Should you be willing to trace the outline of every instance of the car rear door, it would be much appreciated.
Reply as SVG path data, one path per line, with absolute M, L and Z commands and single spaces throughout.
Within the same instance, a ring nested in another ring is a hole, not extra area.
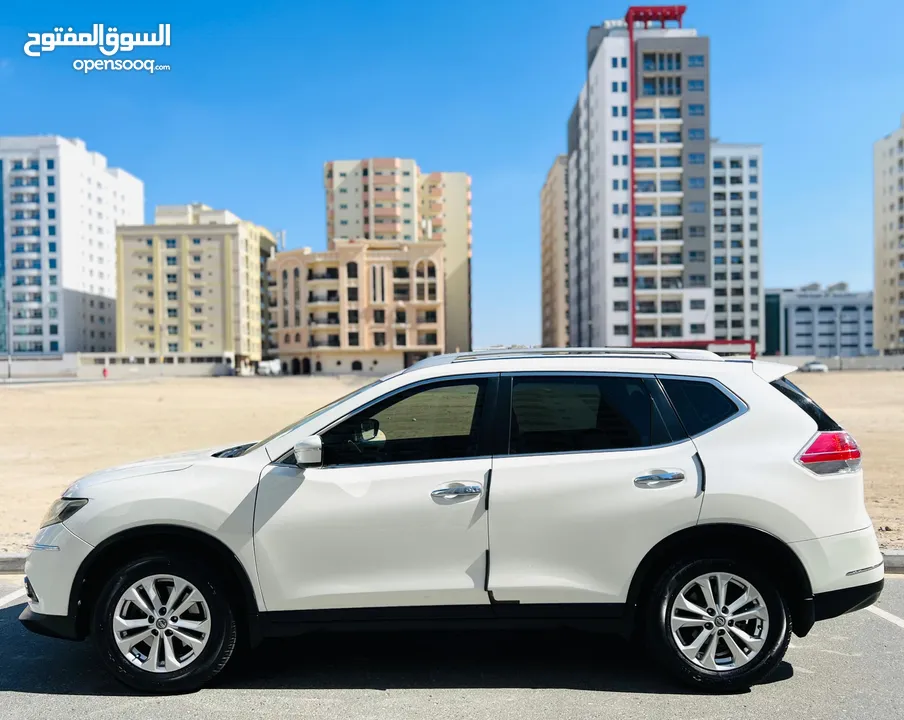
M 702 474 L 693 442 L 688 438 L 655 377 L 617 374 L 576 374 L 548 373 L 503 375 L 499 393 L 500 418 L 506 440 L 502 444 L 503 453 L 494 457 L 489 503 L 490 567 L 487 585 L 495 600 L 525 603 L 594 603 L 618 605 L 625 602 L 632 576 L 645 554 L 666 536 L 697 523 L 703 497 Z

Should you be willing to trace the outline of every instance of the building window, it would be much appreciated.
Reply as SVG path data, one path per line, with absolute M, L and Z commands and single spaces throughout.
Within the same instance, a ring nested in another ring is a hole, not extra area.
M 705 116 L 705 106 L 702 104 L 688 104 L 688 110 L 689 116 Z
M 688 205 L 689 212 L 692 214 L 698 214 L 706 212 L 706 203 L 701 201 L 695 202 L 689 202 Z
M 56 219 L 56 213 L 55 209 L 48 209 L 48 219 Z
M 193 245 L 197 246 L 201 244 L 201 239 L 199 238 L 193 238 L 192 241 Z
M 178 343 L 169 343 L 168 346 L 168 351 L 174 353 L 178 352 Z
M 613 333 L 616 335 L 628 335 L 628 325 L 615 325 L 613 328 Z
M 175 257 L 167 257 L 166 261 L 168 266 L 175 266 L 177 263 L 177 258 Z
M 705 153 L 690 153 L 688 156 L 689 164 L 694 165 L 701 165 L 705 164 Z
M 626 252 L 613 253 L 613 263 L 628 263 L 628 253 Z
M 688 80 L 687 84 L 687 88 L 689 92 L 702 92 L 704 89 L 704 80 Z
M 51 192 L 47 193 L 47 201 L 51 203 L 55 202 L 55 192 Z
M 705 133 L 704 129 L 700 128 L 690 128 L 688 131 L 688 140 L 705 140 Z
M 618 66 L 618 58 L 614 57 L 612 57 L 611 62 L 611 67 L 615 70 Z
M 626 105 L 621 107 L 621 117 L 628 117 L 628 105 L 627 107 Z
M 56 242 L 49 242 L 48 245 L 48 252 L 56 252 L 57 250 Z
M 177 299 L 177 292 L 175 291 L 168 291 L 167 294 L 167 300 L 172 301 L 178 300 Z
M 613 277 L 613 283 L 614 287 L 628 287 L 628 279 L 625 275 L 625 277 Z
M 169 335 L 177 335 L 178 333 L 178 326 L 174 326 L 170 325 L 167 329 Z
M 55 168 L 55 163 L 54 159 L 47 159 L 46 162 L 46 169 L 49 170 L 54 170 Z
M 611 107 L 612 117 L 618 117 L 618 108 L 617 106 L 613 106 Z
M 385 347 L 386 341 L 385 332 L 374 332 L 374 345 L 377 347 Z
M 689 55 L 687 67 L 704 67 L 704 55 Z
M 749 199 L 752 200 L 757 200 L 758 198 L 758 192 L 756 191 L 750 191 L 749 194 Z
M 749 168 L 754 169 L 758 167 L 758 159 L 753 157 L 752 156 L 749 160 Z
M 618 166 L 619 162 L 618 161 L 618 155 L 613 155 L 612 158 L 612 162 L 613 166 Z
M 169 308 L 168 307 L 167 312 L 168 317 L 175 318 L 178 316 L 178 309 L 176 308 Z
M 56 226 L 54 225 L 49 225 L 48 228 L 48 235 L 51 236 L 55 236 L 56 234 Z
M 177 281 L 177 275 L 175 274 L 167 274 L 166 279 L 167 283 L 176 283 Z
M 47 182 L 47 186 L 55 186 L 55 176 L 51 175 L 50 175 L 46 178 Z
M 750 175 L 749 178 L 749 183 L 752 184 L 757 184 L 758 182 L 758 176 L 756 175 Z
M 705 310 L 705 299 L 690 299 L 690 310 Z
M 174 238 L 168 238 L 165 242 L 167 250 L 168 249 L 175 249 L 176 247 L 176 239 Z
M 705 262 L 705 251 L 701 250 L 692 250 L 688 252 L 688 260 L 691 262 Z

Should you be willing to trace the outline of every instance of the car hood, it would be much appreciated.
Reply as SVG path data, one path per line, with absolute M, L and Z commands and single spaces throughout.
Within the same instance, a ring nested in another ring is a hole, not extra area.
M 207 459 L 220 452 L 236 447 L 234 443 L 204 449 L 182 452 L 134 462 L 94 472 L 81 478 L 74 483 L 63 493 L 63 497 L 89 497 L 88 493 L 91 488 L 104 483 L 160 473 L 175 472 L 187 469 L 197 462 Z

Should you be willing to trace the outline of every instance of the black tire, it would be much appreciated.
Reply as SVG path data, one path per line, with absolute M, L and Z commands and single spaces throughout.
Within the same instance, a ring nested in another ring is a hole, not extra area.
M 686 559 L 673 564 L 661 577 L 655 587 L 647 609 L 647 647 L 666 671 L 683 683 L 704 691 L 729 692 L 746 689 L 763 680 L 776 668 L 783 658 L 790 642 L 792 625 L 787 603 L 774 583 L 763 573 L 749 563 L 729 558 Z M 687 583 L 710 572 L 729 572 L 750 583 L 758 590 L 768 610 L 769 624 L 765 642 L 757 656 L 739 668 L 722 670 L 710 670 L 687 659 L 679 648 L 671 630 L 671 612 L 677 596 Z
M 224 668 L 231 656 L 236 644 L 236 626 L 233 611 L 222 580 L 215 572 L 199 564 L 158 554 L 138 558 L 117 569 L 103 588 L 94 607 L 91 622 L 91 636 L 104 665 L 119 681 L 136 690 L 158 694 L 181 693 L 197 690 L 206 684 Z M 122 595 L 129 587 L 143 578 L 159 574 L 172 574 L 185 580 L 201 592 L 209 609 L 210 629 L 208 641 L 197 657 L 183 668 L 167 673 L 158 673 L 143 669 L 129 662 L 116 645 L 112 630 L 113 614 Z

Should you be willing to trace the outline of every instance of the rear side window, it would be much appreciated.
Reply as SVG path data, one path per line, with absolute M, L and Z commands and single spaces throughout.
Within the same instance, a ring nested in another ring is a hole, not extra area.
M 772 382 L 771 385 L 791 400 L 817 423 L 818 431 L 838 431 L 843 429 L 833 419 L 800 388 L 786 378 L 781 378 Z
M 661 378 L 661 382 L 689 436 L 696 436 L 716 426 L 737 414 L 741 409 L 735 400 L 728 396 L 718 385 L 702 380 Z
M 643 378 L 610 376 L 515 376 L 513 380 L 509 446 L 511 454 L 531 454 L 643 448 L 670 442 L 671 438 Z

